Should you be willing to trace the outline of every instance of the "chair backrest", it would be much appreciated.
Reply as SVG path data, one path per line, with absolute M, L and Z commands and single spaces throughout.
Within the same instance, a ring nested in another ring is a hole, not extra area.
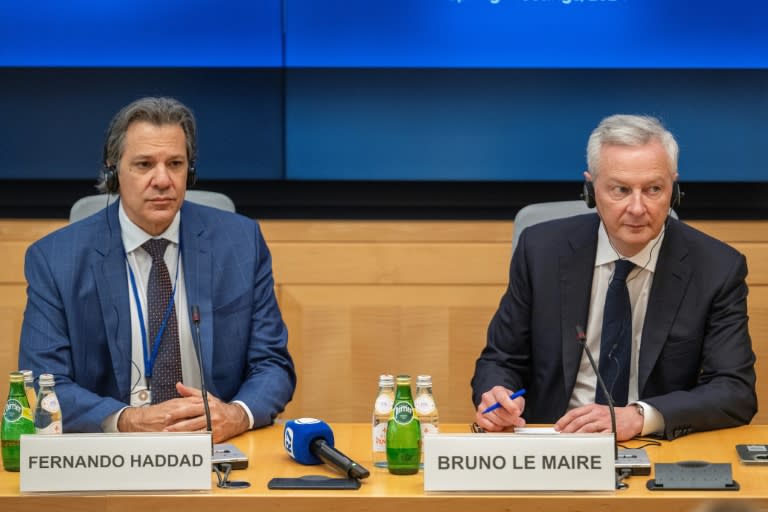
M 516 247 L 520 234 L 526 227 L 546 221 L 583 214 L 596 212 L 596 210 L 588 208 L 586 204 L 583 200 L 575 200 L 571 201 L 563 201 L 531 204 L 519 210 L 514 220 L 514 228 L 512 247 L 513 254 Z M 673 209 L 670 213 L 673 218 L 679 218 Z
M 83 197 L 76 202 L 70 210 L 69 221 L 71 223 L 75 222 L 91 215 L 101 210 L 116 200 L 118 195 L 110 195 L 107 201 L 106 194 L 97 194 Z M 216 192 L 200 190 L 188 190 L 185 195 L 185 200 L 231 212 L 236 212 L 234 203 L 227 195 Z

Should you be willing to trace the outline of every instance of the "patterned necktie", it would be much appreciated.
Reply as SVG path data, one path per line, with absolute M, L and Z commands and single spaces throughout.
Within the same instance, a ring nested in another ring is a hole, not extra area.
M 160 343 L 160 347 L 153 367 L 151 383 L 151 403 L 156 404 L 179 396 L 175 388 L 176 382 L 182 381 L 182 373 L 177 319 L 174 306 L 170 312 Z M 152 258 L 152 264 L 149 276 L 147 292 L 149 332 L 149 338 L 153 351 L 156 336 L 161 326 L 173 292 L 173 287 L 167 267 L 164 260 L 164 254 L 167 247 L 170 242 L 165 239 L 151 239 L 143 244 L 142 248 L 148 252 Z
M 635 266 L 630 260 L 616 260 L 613 278 L 610 283 L 607 291 L 603 317 L 599 365 L 599 371 L 615 405 L 621 407 L 627 405 L 632 341 L 632 316 L 630 299 L 626 283 L 627 276 Z M 598 384 L 595 402 L 599 404 L 608 404 L 607 400 Z

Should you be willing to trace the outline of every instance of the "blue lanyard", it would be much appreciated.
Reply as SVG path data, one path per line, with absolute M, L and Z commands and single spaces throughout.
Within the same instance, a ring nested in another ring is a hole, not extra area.
M 132 290 L 138 313 L 144 360 L 144 373 L 147 383 L 147 388 L 151 389 L 151 381 L 153 369 L 164 331 L 167 325 L 168 320 L 175 304 L 175 293 L 178 280 L 179 267 L 181 251 L 181 243 L 179 243 L 173 290 L 160 327 L 155 337 L 150 355 L 147 340 L 148 336 L 146 330 L 143 313 L 135 278 L 126 254 L 126 261 L 128 265 L 129 274 Z

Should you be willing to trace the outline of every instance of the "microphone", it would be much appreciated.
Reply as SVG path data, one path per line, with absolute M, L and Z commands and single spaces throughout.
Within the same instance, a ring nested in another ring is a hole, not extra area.
M 586 335 L 583 329 L 580 325 L 576 325 L 576 335 L 579 342 L 583 347 L 588 357 L 591 366 L 597 377 L 599 385 L 601 388 L 608 402 L 608 406 L 611 418 L 611 426 L 614 437 L 614 448 L 615 460 L 618 460 L 618 444 L 616 436 L 617 429 L 616 426 L 615 409 L 613 400 L 601 376 L 597 365 L 586 343 Z
M 619 450 L 616 436 L 617 426 L 616 428 L 615 408 L 613 400 L 599 372 L 598 366 L 595 361 L 586 343 L 586 335 L 583 329 L 580 325 L 576 325 L 577 340 L 581 343 L 588 357 L 591 366 L 597 377 L 600 386 L 608 402 L 609 411 L 611 416 L 611 422 L 612 432 L 614 436 L 614 443 L 615 465 L 617 473 L 617 488 L 623 488 L 625 484 L 619 480 L 628 474 L 637 475 L 650 475 L 650 462 L 646 450 L 643 448 L 632 449 L 628 448 L 623 448 Z
M 212 433 L 212 424 L 209 406 L 207 389 L 202 361 L 200 326 L 200 313 L 198 305 L 193 305 L 191 309 L 191 315 L 193 323 L 195 327 L 195 336 L 193 337 L 195 345 L 197 360 L 199 368 L 201 380 L 201 390 L 206 420 L 206 425 L 207 431 Z
M 324 463 L 340 471 L 350 478 L 359 479 L 367 478 L 370 474 L 368 470 L 355 462 L 341 452 L 334 448 L 334 438 L 332 430 L 328 424 L 320 420 L 312 418 L 299 418 L 301 419 L 286 421 L 284 429 L 284 446 L 291 458 L 304 465 L 315 465 Z

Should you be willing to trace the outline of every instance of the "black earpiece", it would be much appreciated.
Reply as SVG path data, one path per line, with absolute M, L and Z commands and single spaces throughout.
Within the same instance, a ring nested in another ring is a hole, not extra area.
M 580 198 L 585 201 L 586 205 L 590 208 L 595 208 L 596 204 L 594 188 L 594 185 L 592 181 L 585 180 L 583 186 L 583 190 Z M 675 208 L 680 206 L 684 193 L 681 191 L 679 183 L 675 180 L 672 187 L 672 193 L 670 203 L 670 208 Z
M 104 187 L 107 193 L 112 194 L 117 194 L 119 187 L 118 174 L 115 166 L 109 166 L 104 168 Z
M 186 186 L 189 188 L 193 187 L 197 181 L 197 173 L 196 168 L 194 162 L 190 162 L 188 169 L 187 180 Z

